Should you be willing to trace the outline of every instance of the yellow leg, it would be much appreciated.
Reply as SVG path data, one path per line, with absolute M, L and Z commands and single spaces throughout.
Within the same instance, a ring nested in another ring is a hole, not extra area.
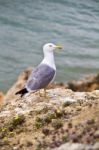
M 38 93 L 39 91 L 39 96 L 42 97 L 47 97 L 46 87 L 45 89 L 44 87 L 44 94 L 41 94 L 39 89 Z
M 39 91 L 39 96 L 41 97 L 42 96 L 40 92 L 40 89 Z
M 46 97 L 46 88 L 44 88 L 44 97 Z

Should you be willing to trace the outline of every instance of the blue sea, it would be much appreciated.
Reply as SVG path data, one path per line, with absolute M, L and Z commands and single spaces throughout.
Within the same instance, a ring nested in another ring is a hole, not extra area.
M 71 80 L 78 79 L 88 74 L 99 73 L 99 0 L 39 0 L 0 0 L 0 91 L 6 92 L 10 87 L 16 80 L 19 74 L 24 70 L 30 66 L 34 67 L 33 68 L 39 64 L 43 57 L 42 47 L 44 43 L 52 42 L 56 44 L 59 44 L 63 46 L 63 50 L 55 53 L 55 58 L 56 62 L 57 70 L 56 82 L 63 82 L 65 83 Z

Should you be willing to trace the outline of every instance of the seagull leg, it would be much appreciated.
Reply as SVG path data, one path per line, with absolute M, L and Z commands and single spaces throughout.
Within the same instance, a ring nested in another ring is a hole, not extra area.
M 47 97 L 46 87 L 45 89 L 44 87 L 44 97 Z
M 45 89 L 44 87 L 44 94 L 41 94 L 39 89 L 38 93 L 39 91 L 39 96 L 42 97 L 47 97 L 46 87 Z
M 42 97 L 42 93 L 41 95 L 40 90 L 39 91 L 39 96 Z

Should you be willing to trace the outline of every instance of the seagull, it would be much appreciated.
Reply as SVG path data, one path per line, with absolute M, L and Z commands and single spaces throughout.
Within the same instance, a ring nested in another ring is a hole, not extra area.
M 62 49 L 62 46 L 53 44 L 54 43 L 48 43 L 44 45 L 43 48 L 44 57 L 41 63 L 34 69 L 33 70 L 28 79 L 24 87 L 24 88 L 14 94 L 17 94 L 15 95 L 20 94 L 22 98 L 25 94 L 32 92 L 40 91 L 40 89 L 44 89 L 45 95 L 46 97 L 46 87 L 54 80 L 56 73 L 56 67 L 54 57 L 54 50 L 58 49 Z

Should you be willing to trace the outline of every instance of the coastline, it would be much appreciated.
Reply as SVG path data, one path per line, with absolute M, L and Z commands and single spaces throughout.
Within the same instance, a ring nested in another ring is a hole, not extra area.
M 72 80 L 68 82 L 67 83 L 67 84 L 62 83 L 64 82 L 60 83 L 52 83 L 52 84 L 48 86 L 48 89 L 52 88 L 52 89 L 60 87 L 63 88 L 70 89 L 75 92 L 77 91 L 82 92 L 90 92 L 95 90 L 99 90 L 99 74 L 91 74 L 89 75 L 88 75 L 81 79 L 76 80 Z M 5 94 L 1 91 L 0 92 L 0 104 L 1 104 L 5 101 L 9 101 L 9 99 L 13 99 L 17 96 L 15 96 L 16 91 L 17 91 L 23 88 L 32 70 L 32 67 L 30 67 L 25 70 L 19 75 L 17 80 L 12 86 Z

